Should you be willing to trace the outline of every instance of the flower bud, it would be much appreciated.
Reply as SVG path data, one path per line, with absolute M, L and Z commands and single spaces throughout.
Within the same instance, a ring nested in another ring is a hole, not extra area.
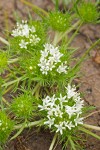
M 68 13 L 64 14 L 61 12 L 51 12 L 49 16 L 49 22 L 51 27 L 55 30 L 62 32 L 66 31 L 70 26 L 71 22 L 71 18 L 69 14 Z

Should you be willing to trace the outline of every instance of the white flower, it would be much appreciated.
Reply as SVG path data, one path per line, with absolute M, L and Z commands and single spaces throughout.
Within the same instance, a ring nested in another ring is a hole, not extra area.
M 81 100 L 80 93 L 79 93 L 75 91 L 75 93 L 73 97 L 74 98 L 74 102 L 75 100 L 76 102 Z M 74 88 L 75 88 L 75 87 L 74 86 Z
M 45 50 L 47 50 L 50 54 L 52 56 L 58 56 L 60 58 L 63 54 L 60 53 L 58 47 L 55 47 L 51 44 L 46 43 L 44 46 Z
M 71 123 L 73 122 L 69 122 L 68 127 L 70 131 L 73 127 L 74 127 L 76 126 Z
M 76 93 L 75 90 L 77 89 L 75 87 L 71 87 L 68 83 L 67 89 L 66 87 L 67 91 L 67 96 L 69 99 L 73 97 Z
M 65 106 L 67 114 L 68 114 L 70 119 L 72 116 L 73 115 L 74 115 L 76 111 L 75 106 Z
M 37 35 L 31 35 L 30 39 L 30 43 L 34 45 L 36 45 L 40 40 L 39 36 L 38 38 Z
M 83 105 L 84 101 L 82 100 L 78 100 L 75 105 L 76 109 L 76 111 L 79 115 L 80 114 L 82 113 L 81 109 L 82 110 L 84 103 Z
M 56 132 L 60 132 L 60 134 L 64 134 L 63 133 L 64 130 L 68 130 L 68 129 L 70 130 L 76 126 L 83 123 L 83 118 L 80 117 L 81 112 L 82 114 L 83 103 L 84 101 L 82 100 L 81 102 L 80 94 L 79 94 L 74 90 L 76 90 L 75 86 L 74 88 L 69 85 L 68 85 L 67 89 L 71 89 L 68 91 L 72 91 L 72 95 L 71 96 L 69 96 L 67 92 L 68 90 L 66 91 L 66 95 L 62 96 L 62 94 L 61 93 L 59 97 L 56 97 L 54 94 L 52 97 L 48 96 L 47 97 L 43 99 L 42 105 L 39 105 L 40 111 L 45 111 L 46 116 L 45 120 L 46 118 L 45 125 L 46 123 L 48 127 L 49 125 L 49 128 L 55 129 L 56 126 Z M 71 98 L 70 100 L 69 97 Z
M 19 37 L 18 36 L 23 38 L 24 37 L 28 40 L 26 41 L 30 41 L 26 44 L 35 45 L 41 40 L 36 34 L 35 35 L 36 30 L 34 26 L 29 26 L 27 23 L 27 21 L 22 20 L 22 23 L 17 23 L 17 28 L 13 30 L 11 35 L 15 37 Z
M 55 68 L 57 63 L 61 61 L 60 59 L 63 55 L 62 52 L 61 54 L 58 48 L 59 47 L 55 47 L 52 45 L 47 43 L 47 44 L 44 45 L 44 50 L 41 51 L 40 63 L 37 65 L 39 66 L 42 73 L 42 74 L 46 74 L 47 76 L 48 72 L 48 71 L 52 71 L 53 69 L 54 68 Z
M 65 73 L 66 74 L 67 73 L 67 69 L 68 67 L 62 63 L 57 69 L 57 72 L 60 73 Z
M 55 93 L 51 98 L 51 102 L 54 104 L 51 106 L 54 106 L 57 99 L 55 96 Z
M 24 41 L 26 40 L 21 40 L 20 45 L 19 43 L 20 48 L 24 48 L 27 49 L 27 44 L 29 43 Z
M 67 100 L 66 98 L 68 97 L 64 96 L 64 98 L 61 93 L 59 98 L 58 98 L 60 102 L 61 108 L 62 110 L 63 108 L 63 103 L 68 101 Z
M 49 108 L 47 114 L 49 116 L 54 116 L 55 108 Z
M 48 56 L 49 53 L 47 49 L 43 50 L 45 51 L 41 51 L 41 55 L 44 56 L 40 58 L 42 59 L 39 60 L 41 60 Z
M 58 51 L 59 52 L 54 53 L 53 55 L 55 62 L 56 63 L 61 62 L 60 58 L 64 55 L 62 54 Z
M 63 122 L 64 126 L 69 128 L 69 125 L 68 127 L 69 122 L 67 121 L 68 122 L 64 121 Z
M 44 122 L 44 124 L 48 124 L 49 128 L 51 128 L 51 127 L 54 123 L 55 118 L 52 118 L 48 117 L 49 120 Z
M 66 98 L 67 98 L 66 94 L 65 96 L 61 96 L 63 95 L 60 93 L 60 97 L 58 98 L 61 103 L 66 102 L 67 102 Z
M 15 37 L 20 36 L 20 34 L 18 30 L 16 29 L 14 30 L 13 30 L 11 35 Z
M 51 98 L 48 96 L 44 99 L 43 100 L 43 105 L 48 105 L 46 106 L 53 107 L 55 105 L 55 101 L 58 99 L 55 97 L 55 93 Z
M 58 115 L 61 119 L 62 118 L 63 112 L 62 113 L 61 109 L 59 105 L 56 105 L 54 114 L 56 114 L 54 115 L 58 117 Z
M 54 94 L 52 97 L 47 96 L 47 97 L 43 99 L 43 105 L 38 105 L 38 106 L 41 110 L 45 109 L 43 110 L 47 110 L 50 111 L 48 110 L 52 111 L 50 112 L 55 111 L 55 108 L 52 107 L 55 105 L 55 102 L 57 99 Z
M 23 26 L 21 33 L 22 35 L 21 36 L 29 37 L 29 33 L 30 29 L 28 25 L 26 24 L 24 25 Z
M 30 30 L 32 33 L 36 32 L 36 30 L 34 26 L 33 25 L 30 29 Z
M 77 116 L 78 117 L 74 119 L 75 123 L 75 127 L 76 126 L 79 124 L 83 124 L 83 118 L 81 118 Z
M 58 123 L 60 124 L 55 124 L 56 129 L 57 128 L 56 132 L 60 132 L 61 136 L 63 134 L 63 130 L 65 130 L 65 126 L 64 128 L 63 124 L 64 126 L 63 122 Z
M 12 36 L 17 37 L 18 36 L 25 37 L 23 36 L 28 37 L 29 37 L 29 34 L 30 28 L 27 23 L 26 23 L 22 21 L 21 25 L 20 23 L 17 23 L 17 28 L 16 29 L 12 31 Z
M 71 120 L 71 122 L 67 121 L 68 122 L 65 121 L 63 122 L 65 126 L 66 127 L 70 130 L 74 127 L 76 126 L 74 125 L 73 124 Z
M 45 110 L 47 110 L 47 105 L 38 105 L 38 106 L 40 109 L 40 111 Z

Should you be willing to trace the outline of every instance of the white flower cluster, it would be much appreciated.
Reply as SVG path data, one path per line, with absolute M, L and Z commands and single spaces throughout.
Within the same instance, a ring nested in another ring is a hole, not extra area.
M 47 44 L 44 45 L 44 50 L 41 51 L 41 55 L 40 62 L 38 65 L 39 66 L 42 73 L 43 74 L 47 75 L 49 71 L 52 71 L 54 67 L 55 69 L 56 67 L 56 71 L 59 73 L 67 73 L 67 70 L 68 68 L 66 64 L 67 63 L 66 61 L 63 63 L 61 63 L 61 57 L 63 56 L 62 52 L 61 54 L 58 48 L 59 47 L 55 47 L 52 45 L 47 43 Z M 60 63 L 58 67 L 57 68 L 58 63 Z
M 43 104 L 38 106 L 40 109 L 40 111 L 45 111 L 47 116 L 46 115 L 46 119 L 44 123 L 45 124 L 49 126 L 50 129 L 51 127 L 57 131 L 55 132 L 60 132 L 60 134 L 64 134 L 62 133 L 68 129 L 71 130 L 71 129 L 76 127 L 79 124 L 83 124 L 83 118 L 79 115 L 82 114 L 82 110 L 84 101 L 80 99 L 80 94 L 76 92 L 76 88 L 69 85 L 68 86 L 66 89 L 66 95 L 64 96 L 63 97 L 61 93 L 59 97 L 57 97 L 54 95 L 51 97 L 47 96 L 44 100 L 43 98 Z
M 21 25 L 20 23 L 17 23 L 17 28 L 12 31 L 12 36 L 17 37 L 22 37 L 22 38 L 19 44 L 20 48 L 24 48 L 27 49 L 27 45 L 29 44 L 32 45 L 36 45 L 40 40 L 40 38 L 36 35 L 35 31 L 36 33 L 36 30 L 34 26 L 30 26 L 26 23 L 28 22 L 23 20 L 22 21 Z

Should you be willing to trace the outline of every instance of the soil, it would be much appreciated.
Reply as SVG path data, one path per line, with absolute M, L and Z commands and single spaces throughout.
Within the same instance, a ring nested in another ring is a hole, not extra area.
M 75 82 L 80 83 L 80 91 L 84 93 L 84 98 L 85 102 L 89 105 L 95 106 L 96 110 L 100 110 L 100 47 L 94 49 L 88 54 L 88 58 L 82 63 L 81 68 L 81 77 L 75 80 Z M 53 134 L 50 133 L 50 131 L 46 131 L 42 130 L 38 133 L 35 129 L 25 129 L 23 133 L 14 140 L 10 142 L 5 146 L 4 150 L 48 150 L 51 142 L 52 140 Z M 4 37 L 4 39 L 10 30 L 14 27 L 16 21 L 16 16 L 20 16 L 23 19 L 27 19 L 29 13 L 34 17 L 35 15 L 32 10 L 27 7 L 22 3 L 18 0 L 0 0 L 0 36 Z M 76 47 L 80 47 L 78 51 L 75 55 L 75 57 L 80 57 L 93 42 L 100 38 L 100 24 L 96 25 L 86 25 L 82 26 L 80 30 L 80 34 L 76 37 L 72 43 L 72 46 Z M 86 143 L 85 144 L 85 149 L 83 150 L 100 150 L 100 142 L 94 138 L 89 136 Z M 31 2 L 47 10 L 53 9 L 53 5 L 51 1 L 49 0 L 28 0 Z M 90 124 L 100 126 L 100 113 L 95 113 L 95 114 L 89 117 L 85 120 L 85 122 Z M 61 145 L 57 145 L 59 146 L 54 150 L 61 150 Z M 0 47 L 3 48 L 3 45 L 0 41 Z M 96 132 L 99 136 L 100 134 L 100 133 Z

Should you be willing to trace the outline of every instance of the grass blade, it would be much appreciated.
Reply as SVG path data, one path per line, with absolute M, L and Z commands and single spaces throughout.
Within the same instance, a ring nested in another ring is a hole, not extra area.
M 80 127 L 79 130 L 81 130 L 81 131 L 86 133 L 100 140 L 100 136 L 99 136 L 88 130 L 84 128 Z

